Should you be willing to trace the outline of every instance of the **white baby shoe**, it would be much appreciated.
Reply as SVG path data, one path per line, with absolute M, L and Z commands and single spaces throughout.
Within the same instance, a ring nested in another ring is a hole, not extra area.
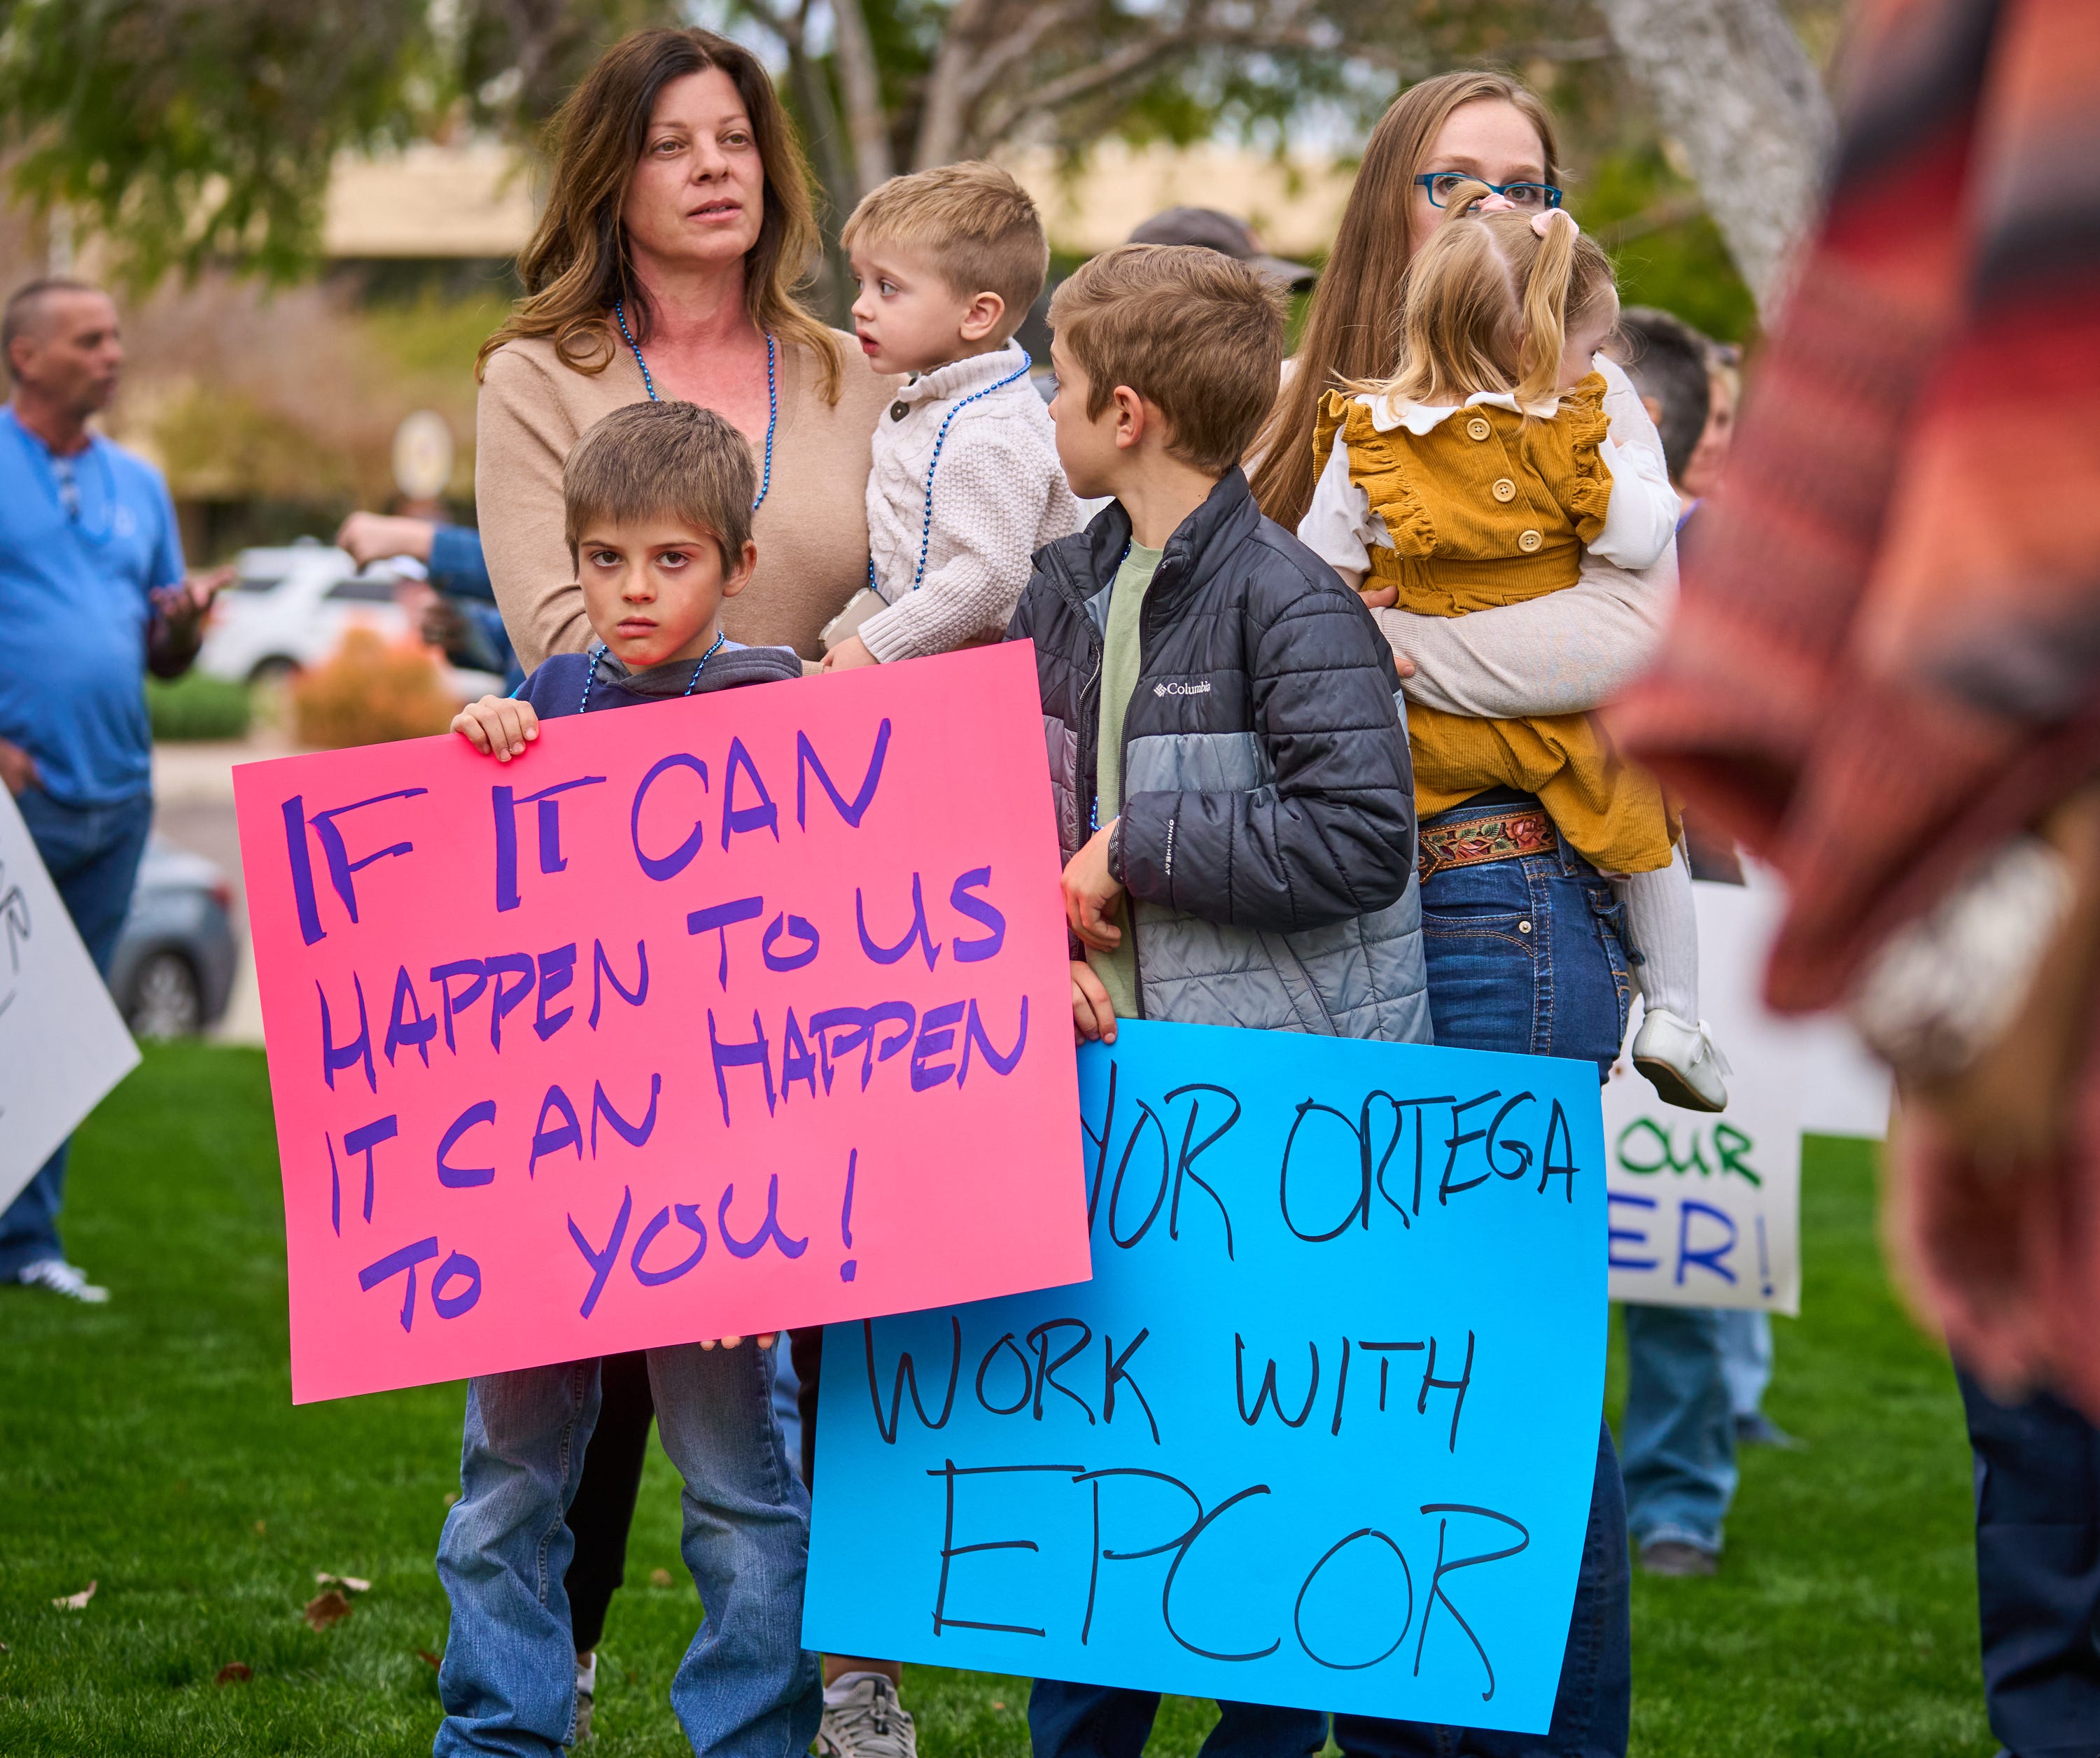
M 1723 1076 L 1732 1072 L 1703 1021 L 1693 1025 L 1665 1008 L 1648 1007 L 1631 1051 L 1634 1064 L 1666 1103 L 1692 1110 L 1712 1113 L 1723 1111 L 1728 1101 Z

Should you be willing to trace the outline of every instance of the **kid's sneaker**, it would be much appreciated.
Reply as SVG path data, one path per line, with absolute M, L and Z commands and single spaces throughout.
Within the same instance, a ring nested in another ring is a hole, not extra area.
M 68 1298 L 89 1304 L 105 1303 L 109 1298 L 108 1289 L 88 1283 L 84 1270 L 58 1258 L 46 1258 L 22 1267 L 16 1277 L 21 1285 L 43 1289 Z
M 1666 1009 L 1648 1008 L 1635 1040 L 1631 1055 L 1636 1068 L 1667 1104 L 1706 1113 L 1722 1112 L 1727 1104 L 1727 1094 L 1722 1076 L 1731 1072 L 1703 1021 L 1695 1026 Z
M 571 1745 L 580 1745 L 592 1739 L 592 1723 L 594 1704 L 594 1687 L 597 1658 L 595 1653 L 588 1666 L 579 1663 L 576 1670 L 576 1725 Z
M 813 1750 L 822 1758 L 916 1758 L 915 1734 L 912 1716 L 902 1708 L 890 1680 L 879 1673 L 847 1674 L 826 1690 L 822 1719 Z

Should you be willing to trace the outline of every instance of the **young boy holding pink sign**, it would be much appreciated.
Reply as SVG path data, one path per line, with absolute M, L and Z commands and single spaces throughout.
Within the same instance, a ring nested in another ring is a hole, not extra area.
M 749 531 L 757 477 L 748 444 L 721 417 L 686 403 L 651 403 L 619 409 L 594 425 L 570 452 L 563 476 L 568 539 L 598 644 L 587 654 L 550 655 L 511 698 L 487 697 L 462 710 L 452 726 L 479 751 L 506 764 L 525 756 L 543 717 L 592 712 L 801 676 L 791 649 L 740 647 L 720 632 L 720 606 L 748 581 L 757 554 Z M 647 1375 L 662 1443 L 685 1481 L 684 1553 L 706 1616 L 673 1681 L 670 1699 L 696 1754 L 772 1758 L 806 1748 L 820 1719 L 818 1662 L 799 1640 L 809 1529 L 809 1498 L 788 1463 L 772 1400 L 774 1337 L 648 1350 Z M 448 1713 L 435 1743 L 435 1753 L 557 1751 L 584 1732 L 566 1573 L 575 1545 L 565 1519 L 602 1408 L 602 1364 L 593 1359 L 480 1377 L 469 1384 L 459 1500 L 446 1518 L 437 1563 L 453 1610 L 439 1688 Z

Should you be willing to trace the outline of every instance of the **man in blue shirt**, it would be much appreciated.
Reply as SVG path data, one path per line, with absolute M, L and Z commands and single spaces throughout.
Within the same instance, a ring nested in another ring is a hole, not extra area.
M 0 314 L 0 346 L 14 390 L 0 416 L 0 772 L 95 963 L 105 974 L 128 908 L 151 822 L 151 739 L 143 695 L 143 671 L 179 676 L 193 659 L 218 579 L 186 579 L 173 505 L 159 472 L 87 427 L 114 394 L 124 358 L 116 309 L 105 293 L 80 282 L 48 279 L 19 289 Z M 108 1298 L 64 1257 L 57 1231 L 68 1145 L 63 1144 L 0 1218 L 0 1277 L 91 1302 Z

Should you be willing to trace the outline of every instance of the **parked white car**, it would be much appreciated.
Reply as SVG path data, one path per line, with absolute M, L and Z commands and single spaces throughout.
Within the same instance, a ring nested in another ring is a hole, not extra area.
M 376 562 L 362 572 L 344 551 L 307 538 L 291 546 L 245 549 L 237 557 L 236 581 L 218 597 L 196 664 L 207 674 L 234 682 L 278 682 L 329 659 L 351 628 L 367 628 L 390 642 L 413 634 L 409 613 L 395 601 L 397 584 L 421 576 L 413 562 Z M 502 688 L 493 675 L 445 668 L 447 682 L 465 700 Z

